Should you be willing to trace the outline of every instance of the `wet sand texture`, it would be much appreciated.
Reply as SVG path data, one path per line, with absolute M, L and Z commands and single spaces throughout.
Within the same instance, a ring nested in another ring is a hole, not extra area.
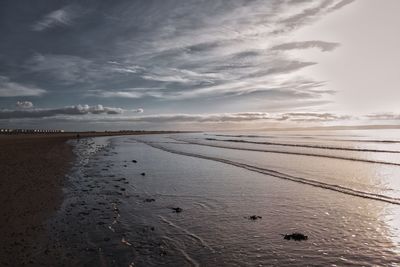
M 58 209 L 62 202 L 63 195 L 62 191 L 65 175 L 72 163 L 73 156 L 72 147 L 65 142 L 68 140 L 77 137 L 77 133 L 62 133 L 58 134 L 42 134 L 0 135 L 0 231 L 1 235 L 0 252 L 0 266 L 16 266 L 29 265 L 33 266 L 37 264 L 33 260 L 38 253 L 48 255 L 46 246 L 48 239 L 44 226 L 46 221 Z M 137 132 L 121 133 L 115 132 L 99 133 L 79 133 L 80 137 L 127 135 L 142 134 L 156 134 L 162 132 Z M 51 257 L 57 257 L 57 254 L 49 254 L 46 262 L 57 262 L 56 258 L 52 260 Z
M 0 230 L 2 234 L 0 253 L 1 265 L 17 266 L 30 262 L 25 262 L 25 258 L 29 258 L 29 249 L 35 247 L 35 238 L 44 238 L 42 224 L 45 219 L 60 205 L 62 198 L 62 189 L 63 175 L 67 169 L 73 156 L 71 147 L 66 143 L 67 137 L 34 138 L 4 138 L 0 139 L 1 150 L 0 155 Z

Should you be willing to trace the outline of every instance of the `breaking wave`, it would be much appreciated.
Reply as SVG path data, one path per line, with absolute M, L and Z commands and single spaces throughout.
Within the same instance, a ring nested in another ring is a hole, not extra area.
M 383 153 L 400 153 L 400 151 L 389 150 L 371 149 L 362 149 L 356 148 L 342 147 L 324 146 L 318 145 L 296 144 L 291 144 L 275 142 L 265 142 L 249 141 L 245 140 L 227 139 L 226 139 L 205 138 L 205 140 L 212 141 L 230 142 L 237 143 L 259 144 L 262 145 L 272 145 L 276 146 L 295 147 L 310 148 L 321 149 L 331 150 L 350 151 L 364 152 Z
M 210 160 L 227 164 L 255 172 L 271 176 L 277 178 L 291 181 L 337 192 L 358 197 L 379 201 L 393 204 L 400 205 L 400 198 L 395 198 L 387 196 L 358 190 L 338 185 L 325 183 L 322 182 L 304 178 L 291 175 L 270 169 L 262 168 L 247 164 L 225 159 L 215 157 L 192 153 L 180 151 L 164 147 L 152 142 L 140 141 L 154 148 L 162 150 L 170 153 L 203 159 Z
M 400 166 L 400 163 L 391 162 L 374 160 L 365 159 L 350 157 L 346 157 L 331 155 L 327 155 L 314 153 L 296 152 L 291 151 L 271 150 L 264 149 L 248 148 L 243 148 L 226 146 L 215 144 L 206 144 L 198 142 L 191 141 L 185 140 L 184 142 L 188 144 L 204 146 L 219 148 L 229 149 L 236 150 L 250 151 L 257 152 L 272 153 L 303 156 L 318 157 L 335 159 L 361 162 L 377 164 L 389 165 L 396 166 Z M 179 140 L 182 141 L 184 140 Z

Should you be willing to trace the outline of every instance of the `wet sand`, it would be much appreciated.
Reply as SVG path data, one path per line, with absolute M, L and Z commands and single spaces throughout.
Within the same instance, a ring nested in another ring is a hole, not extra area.
M 298 153 L 294 155 L 286 153 L 289 147 L 293 153 L 299 148 L 286 146 L 280 153 L 255 150 L 247 143 L 224 148 L 205 140 L 204 134 L 166 135 L 151 136 L 140 132 L 144 136 L 86 138 L 64 142 L 73 136 L 28 137 L 4 137 L 0 140 L 2 173 L 10 172 L 8 179 L 2 177 L 2 236 L 0 266 L 257 266 L 266 265 L 289 266 L 329 265 L 380 266 L 397 266 L 399 251 L 399 206 L 379 198 L 366 197 L 327 187 L 325 183 L 362 192 L 398 199 L 397 167 L 385 164 L 361 162 L 328 157 L 332 152 L 328 149 L 314 161 Z M 376 187 L 363 177 L 388 182 L 389 190 L 373 191 Z M 386 172 L 391 171 L 394 181 L 375 172 L 383 167 Z M 360 189 L 350 178 L 357 175 L 364 179 Z M 299 241 L 293 240 L 293 233 L 301 233 L 308 237 Z M 359 156 L 364 159 L 372 153 L 369 145 L 359 146 L 370 150 Z M 397 161 L 392 152 L 382 160 Z M 273 140 L 281 142 L 287 137 L 275 136 Z M 389 149 L 400 150 L 396 144 L 387 145 Z M 73 164 L 68 165 L 67 157 L 73 158 Z M 204 145 L 193 144 L 203 138 Z M 386 147 L 380 143 L 372 147 L 382 148 Z M 305 151 L 317 148 L 301 147 Z M 17 181 L 17 173 L 22 177 Z
M 0 229 L 2 241 L 0 247 L 0 265 L 7 266 L 36 265 L 31 256 L 39 251 L 44 251 L 48 248 L 42 247 L 47 238 L 44 223 L 58 208 L 62 202 L 64 176 L 71 165 L 73 158 L 72 147 L 65 142 L 76 137 L 76 133 L 59 133 L 61 134 L 13 135 L 0 135 L 0 199 L 1 203 L 0 214 Z M 80 133 L 80 137 L 115 135 L 125 135 L 120 133 L 112 133 Z M 150 134 L 158 132 L 130 132 L 129 135 L 140 134 Z

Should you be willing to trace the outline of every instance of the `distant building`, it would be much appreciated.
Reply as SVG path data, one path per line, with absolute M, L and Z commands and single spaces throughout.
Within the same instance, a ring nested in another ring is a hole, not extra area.
M 34 134 L 53 133 L 62 133 L 65 131 L 63 130 L 45 129 L 12 129 L 0 128 L 0 134 Z

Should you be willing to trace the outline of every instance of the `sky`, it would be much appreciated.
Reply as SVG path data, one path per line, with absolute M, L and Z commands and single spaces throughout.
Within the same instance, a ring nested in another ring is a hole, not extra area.
M 72 1 L 50 0 L 24 1 L 20 0 L 2 0 L 0 6 L 0 128 L 44 128 L 73 130 L 156 129 L 202 130 L 213 129 L 250 129 L 294 126 L 387 124 L 400 125 L 400 74 L 400 37 L 398 33 L 400 1 L 396 0 L 206 0 L 161 0 Z

